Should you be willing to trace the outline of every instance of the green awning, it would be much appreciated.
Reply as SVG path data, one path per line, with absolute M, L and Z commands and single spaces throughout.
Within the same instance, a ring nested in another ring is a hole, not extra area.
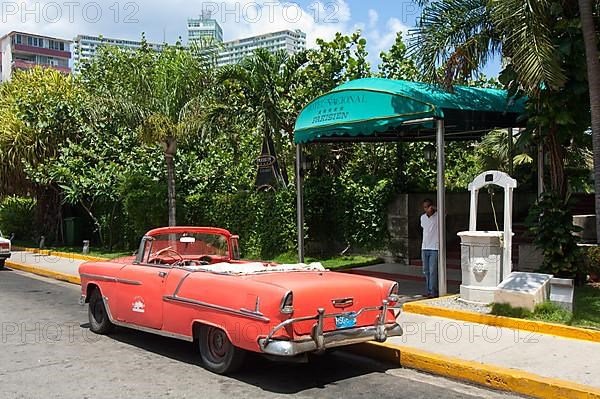
M 452 134 L 467 132 L 485 132 L 496 128 L 519 127 L 525 125 L 521 117 L 524 112 L 525 99 L 509 99 L 506 91 L 459 86 L 454 86 L 453 92 L 448 92 L 437 86 L 424 83 L 374 78 L 367 78 L 345 83 L 328 93 L 315 99 L 304 108 L 297 119 L 294 139 L 296 143 L 306 143 L 327 139 L 332 142 L 337 138 L 355 138 L 360 140 L 366 136 L 391 135 L 398 135 L 401 130 L 424 131 L 433 128 L 432 119 L 444 119 L 446 132 Z

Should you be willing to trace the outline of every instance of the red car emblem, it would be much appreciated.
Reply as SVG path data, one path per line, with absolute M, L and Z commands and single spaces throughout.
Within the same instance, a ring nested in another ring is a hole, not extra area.
M 353 305 L 353 298 L 349 298 L 336 299 L 332 300 L 333 306 L 337 308 L 342 308 L 342 309 Z

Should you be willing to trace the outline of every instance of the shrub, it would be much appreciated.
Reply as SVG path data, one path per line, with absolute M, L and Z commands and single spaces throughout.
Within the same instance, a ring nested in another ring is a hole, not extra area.
M 10 196 L 4 198 L 0 204 L 0 229 L 7 237 L 14 233 L 16 239 L 21 240 L 28 240 L 35 236 L 34 231 L 34 224 L 36 200 L 32 198 L 14 196 Z
M 595 274 L 596 276 L 600 276 L 600 246 L 592 246 L 587 249 L 587 263 L 586 261 L 587 270 L 585 270 L 585 274 Z
M 387 217 L 387 208 L 393 192 L 393 184 L 391 180 L 385 179 L 370 181 L 356 181 L 339 177 L 321 176 L 312 178 L 306 181 L 305 204 L 306 222 L 308 229 L 308 238 L 311 243 L 317 241 L 333 247 L 340 244 L 349 245 L 352 249 L 366 251 L 384 248 L 388 244 Z
M 370 184 L 353 182 L 343 183 L 340 178 L 324 176 L 307 180 L 305 195 L 305 220 L 308 247 L 312 243 L 318 243 L 319 252 L 330 251 L 327 255 L 335 253 L 340 244 L 349 245 L 356 250 L 370 250 L 382 248 L 387 242 L 387 206 L 393 190 L 392 181 L 384 179 Z M 240 192 L 232 194 L 219 194 L 205 193 L 188 196 L 184 202 L 186 223 L 193 225 L 222 227 L 240 235 L 240 246 L 244 256 L 266 258 L 297 250 L 296 213 L 296 191 L 291 189 L 274 192 Z
M 167 193 L 166 184 L 159 181 L 143 175 L 130 175 L 122 184 L 120 188 L 120 194 L 123 201 L 123 212 L 128 223 L 124 227 L 127 245 L 129 247 L 133 247 L 137 246 L 142 235 L 152 228 L 159 227 L 167 225 Z
M 196 194 L 187 197 L 184 204 L 187 223 L 191 225 L 221 227 L 240 235 L 240 247 L 244 257 L 249 258 L 255 257 L 262 258 L 267 258 L 296 249 L 295 191 L 283 190 L 276 192 L 240 192 L 232 194 Z
M 575 278 L 582 271 L 581 250 L 578 246 L 579 238 L 574 235 L 580 228 L 574 225 L 568 202 L 561 199 L 553 193 L 548 192 L 542 194 L 538 200 L 532 207 L 526 221 L 529 231 L 534 239 L 534 243 L 543 253 L 544 259 L 541 271 L 558 277 Z

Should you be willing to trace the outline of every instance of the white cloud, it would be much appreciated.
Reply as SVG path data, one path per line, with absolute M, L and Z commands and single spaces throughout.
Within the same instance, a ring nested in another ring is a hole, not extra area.
M 376 10 L 373 9 L 369 9 L 368 13 L 369 17 L 369 28 L 371 29 L 375 28 L 377 24 L 379 19 L 379 15 Z

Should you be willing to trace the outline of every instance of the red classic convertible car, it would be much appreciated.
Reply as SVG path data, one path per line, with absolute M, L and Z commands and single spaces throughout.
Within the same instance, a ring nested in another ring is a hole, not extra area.
M 152 230 L 143 237 L 136 256 L 108 262 L 93 262 L 82 264 L 79 269 L 82 291 L 82 304 L 89 303 L 90 328 L 95 333 L 106 334 L 116 325 L 195 342 L 199 347 L 204 367 L 216 373 L 230 373 L 240 366 L 247 350 L 277 357 L 303 357 L 308 353 L 371 340 L 382 342 L 388 337 L 402 335 L 402 328 L 396 323 L 397 283 L 385 280 L 328 271 L 319 264 L 302 264 L 284 265 L 239 260 L 238 237 L 220 228 L 172 227 Z

